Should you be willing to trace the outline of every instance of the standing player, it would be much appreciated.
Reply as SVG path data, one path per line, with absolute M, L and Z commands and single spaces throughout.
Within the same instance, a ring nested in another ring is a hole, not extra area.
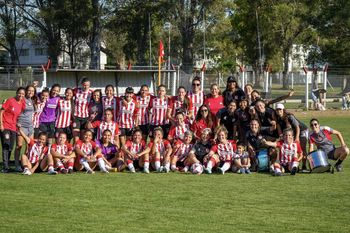
M 137 129 L 133 132 L 132 139 L 133 140 L 127 140 L 125 144 L 121 148 L 124 153 L 124 156 L 125 162 L 128 168 L 131 173 L 135 173 L 135 167 L 138 167 L 143 168 L 143 172 L 145 173 L 149 173 L 149 153 L 150 149 L 147 147 L 145 142 L 142 138 L 142 131 L 138 129 Z
M 166 95 L 166 89 L 165 85 L 162 85 L 158 86 L 158 91 L 157 96 L 151 98 L 149 107 L 150 109 L 150 134 L 153 133 L 153 130 L 158 127 L 161 127 L 163 131 L 163 136 L 167 138 L 168 131 L 170 127 L 169 123 L 169 119 L 166 117 L 168 116 L 170 111 L 169 106 L 169 100 L 167 96 Z
M 133 99 L 134 93 L 134 91 L 132 87 L 128 87 L 125 92 L 125 96 L 118 99 L 117 106 L 117 122 L 119 126 L 120 130 L 120 137 L 119 135 L 121 145 L 124 145 L 127 139 L 130 139 L 132 134 L 132 129 L 137 126 L 138 126 L 138 121 L 139 107 L 137 102 Z
M 70 142 L 73 136 L 71 126 L 72 125 L 73 113 L 74 109 L 73 108 L 73 89 L 69 88 L 68 87 L 65 91 L 65 98 L 58 101 L 58 108 L 56 121 L 55 125 L 56 129 L 56 138 L 58 138 L 58 135 L 63 131 L 66 135 L 68 142 Z
M 346 158 L 349 154 L 349 149 L 346 144 L 340 132 L 331 128 L 326 126 L 320 128 L 319 121 L 314 118 L 310 120 L 310 126 L 312 131 L 309 137 L 309 153 L 315 150 L 314 146 L 316 145 L 317 149 L 323 150 L 327 155 L 328 159 L 336 160 L 335 167 L 338 172 L 342 170 L 342 163 Z M 335 147 L 332 141 L 331 134 L 335 134 L 340 142 L 340 147 Z
M 142 85 L 139 92 L 136 97 L 136 100 L 139 104 L 139 118 L 138 123 L 139 121 L 139 127 L 141 130 L 143 135 L 143 139 L 146 140 L 148 135 L 149 135 L 149 121 L 150 123 L 149 116 L 149 104 L 151 99 L 151 95 L 149 93 L 149 88 L 146 84 Z
M 191 100 L 186 96 L 186 89 L 182 86 L 181 85 L 178 89 L 178 95 L 171 98 L 171 100 L 169 108 L 170 109 L 168 117 L 171 121 L 173 125 L 177 122 L 176 121 L 175 116 L 178 111 L 182 111 L 183 112 L 186 119 L 192 119 L 193 117 L 193 108 Z
M 53 158 L 57 168 L 62 174 L 71 173 L 69 174 L 73 173 L 73 169 L 74 165 L 75 155 L 73 146 L 67 141 L 67 134 L 64 132 L 60 132 L 57 137 L 57 143 L 53 144 L 51 148 L 50 152 Z
M 216 117 L 216 113 L 221 109 L 225 107 L 224 103 L 224 99 L 222 95 L 221 94 L 219 86 L 216 84 L 212 84 L 210 90 L 211 93 L 208 95 L 204 102 L 205 105 L 209 106 L 212 115 Z
M 114 116 L 113 120 L 116 121 L 117 119 L 116 108 L 117 110 L 117 98 L 115 97 L 114 86 L 110 84 L 107 84 L 105 88 L 105 95 L 107 96 L 102 97 L 102 101 L 103 111 L 104 111 L 107 109 L 112 109 L 113 115 Z
M 81 82 L 82 86 L 83 87 L 78 87 L 74 89 L 74 113 L 73 132 L 74 140 L 76 143 L 79 139 L 80 135 L 80 130 L 85 129 L 85 127 L 89 118 L 89 104 L 92 97 L 93 90 L 91 89 L 90 88 L 90 82 L 88 78 L 84 77 Z
M 201 78 L 197 76 L 193 78 L 192 83 L 192 87 L 190 91 L 189 91 L 187 95 L 188 97 L 191 101 L 193 105 L 193 113 L 191 121 L 192 122 L 197 114 L 200 107 L 201 106 L 203 105 L 204 101 L 204 94 L 202 90 L 200 88 L 201 82 Z
M 37 139 L 40 131 L 39 126 L 40 115 L 41 115 L 46 104 L 46 102 L 49 98 L 49 89 L 45 88 L 46 89 L 42 90 L 40 97 L 40 101 L 36 104 L 36 108 L 34 113 L 33 116 L 34 137 L 34 139 Z
M 158 128 L 155 128 L 153 133 L 154 137 L 153 141 L 152 141 L 147 145 L 150 149 L 150 153 L 151 161 L 153 162 L 153 166 L 157 172 L 161 172 L 163 171 L 167 173 L 170 171 L 170 156 L 172 152 L 172 148 L 170 143 L 167 139 L 163 139 L 163 131 L 161 127 L 156 127 Z

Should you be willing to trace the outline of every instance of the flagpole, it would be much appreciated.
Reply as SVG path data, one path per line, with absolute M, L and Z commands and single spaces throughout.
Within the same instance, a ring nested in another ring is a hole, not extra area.
M 159 56 L 158 59 L 158 86 L 161 85 L 161 56 Z

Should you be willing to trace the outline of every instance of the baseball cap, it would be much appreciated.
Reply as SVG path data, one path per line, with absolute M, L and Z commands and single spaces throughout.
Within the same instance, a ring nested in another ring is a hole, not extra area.
M 236 82 L 236 80 L 233 76 L 229 76 L 227 79 L 228 84 L 230 82 Z
M 277 103 L 275 109 L 284 109 L 284 105 L 282 103 L 278 103 L 278 105 Z

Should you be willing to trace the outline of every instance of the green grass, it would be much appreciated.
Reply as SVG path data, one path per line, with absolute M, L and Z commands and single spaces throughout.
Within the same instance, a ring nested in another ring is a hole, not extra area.
M 49 176 L 45 174 L 35 174 L 29 177 L 16 174 L 0 175 L 0 191 L 1 199 L 0 232 L 128 232 L 296 232 L 350 232 L 348 221 L 350 217 L 350 188 L 349 184 L 350 172 L 350 162 L 344 161 L 344 172 L 332 174 L 299 174 L 295 176 L 273 177 L 267 174 L 240 175 L 230 173 L 223 175 L 190 175 L 173 173 L 167 174 L 138 174 L 118 173 L 89 175 L 82 173 L 66 175 Z M 318 116 L 322 125 L 328 125 L 340 130 L 348 143 L 350 135 L 349 117 L 340 114 L 330 117 L 326 113 L 313 112 L 298 116 L 306 122 L 314 115 Z

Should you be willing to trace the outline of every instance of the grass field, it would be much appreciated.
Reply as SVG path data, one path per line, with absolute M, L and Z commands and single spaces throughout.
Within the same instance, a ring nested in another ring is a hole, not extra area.
M 229 173 L 223 175 L 191 175 L 175 173 L 165 174 L 140 174 L 118 173 L 89 175 L 82 173 L 52 176 L 44 174 L 36 174 L 29 177 L 16 174 L 0 174 L 0 232 L 350 232 L 350 184 L 350 161 L 344 161 L 344 172 L 332 174 L 298 174 L 294 176 L 273 177 L 267 174 L 240 175 Z M 322 125 L 328 125 L 342 132 L 348 145 L 350 141 L 350 111 L 329 111 L 325 112 L 297 112 L 297 116 L 306 122 L 313 117 L 318 117 Z

